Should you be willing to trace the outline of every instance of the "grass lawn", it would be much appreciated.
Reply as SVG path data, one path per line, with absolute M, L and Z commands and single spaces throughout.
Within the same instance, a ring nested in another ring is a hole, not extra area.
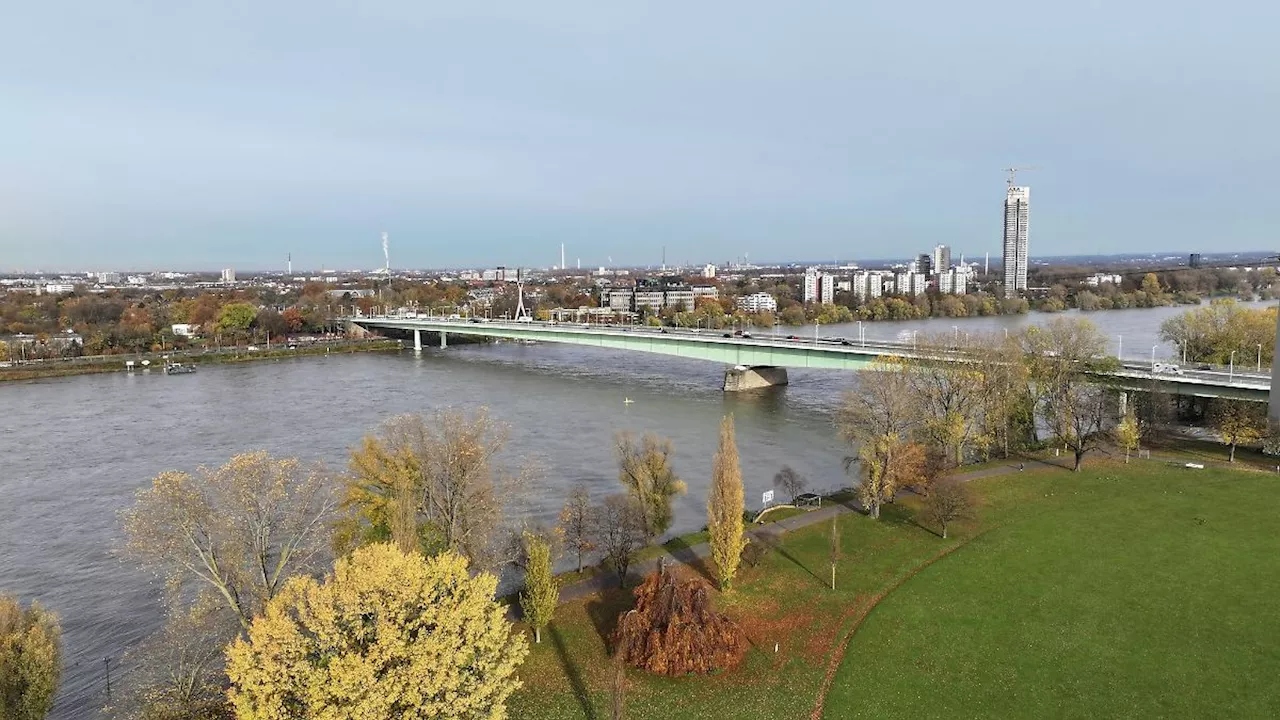
M 828 697 L 826 717 L 1280 717 L 1280 615 L 1273 610 L 1280 590 L 1280 480 L 1270 476 L 1209 470 L 1187 471 L 1144 463 L 1058 478 L 1030 511 L 977 539 L 921 573 L 882 601 L 855 635 Z
M 1275 519 L 1280 480 L 1264 474 L 1216 470 L 1186 471 L 1155 463 L 1087 464 L 1080 475 L 1040 466 L 971 483 L 982 501 L 976 519 L 954 526 L 947 542 L 913 522 L 918 497 L 885 508 L 879 522 L 852 513 L 839 516 L 843 556 L 837 568 L 837 591 L 830 591 L 826 525 L 791 532 L 753 568 L 743 568 L 732 592 L 715 597 L 718 606 L 741 623 L 753 645 L 741 666 L 715 676 L 671 679 L 628 673 L 627 718 L 810 718 L 830 671 L 834 673 L 824 707 L 827 718 L 874 716 L 1221 716 L 1280 715 L 1280 691 L 1268 683 L 1280 670 L 1280 617 L 1269 607 L 1280 594 L 1280 522 Z M 616 593 L 563 605 L 519 673 L 525 685 L 511 700 L 511 718 L 607 718 L 609 662 L 605 642 L 630 594 Z

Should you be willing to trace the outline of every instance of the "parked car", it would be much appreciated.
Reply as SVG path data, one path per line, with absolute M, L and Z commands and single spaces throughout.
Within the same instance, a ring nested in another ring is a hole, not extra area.
M 734 335 L 731 333 L 726 332 L 723 335 L 724 338 L 732 338 Z

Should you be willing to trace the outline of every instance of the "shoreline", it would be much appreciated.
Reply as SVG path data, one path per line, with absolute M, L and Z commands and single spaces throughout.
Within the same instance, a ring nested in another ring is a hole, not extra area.
M 403 347 L 402 341 L 393 339 L 380 338 L 364 340 L 346 340 L 329 343 L 321 343 L 293 348 L 277 348 L 250 351 L 240 348 L 230 348 L 215 352 L 172 351 L 95 357 L 90 359 L 72 358 L 14 363 L 0 369 L 0 384 L 29 380 L 130 371 L 125 362 L 134 361 L 134 371 L 155 369 L 162 372 L 165 355 L 175 362 L 195 365 L 252 362 L 261 360 L 324 355 L 337 353 L 376 352 L 400 351 Z M 142 360 L 150 360 L 150 366 L 141 366 Z

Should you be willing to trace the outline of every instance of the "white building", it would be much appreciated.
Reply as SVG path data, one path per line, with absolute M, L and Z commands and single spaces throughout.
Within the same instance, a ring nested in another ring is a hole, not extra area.
M 882 296 L 885 278 L 891 274 L 881 271 L 863 271 L 854 274 L 852 281 L 852 290 L 856 297 L 863 300 Z
M 126 279 L 127 284 L 131 285 L 135 285 L 139 286 L 146 285 L 148 281 L 145 276 L 137 275 L 129 276 Z
M 803 281 L 803 302 L 808 303 L 814 302 L 821 303 L 834 303 L 835 275 L 823 273 L 816 268 L 809 268 L 805 273 Z
M 941 274 L 947 271 L 951 268 L 951 248 L 947 245 L 939 244 L 934 247 L 931 256 L 931 272 L 935 274 Z
M 234 268 L 224 268 L 221 272 L 221 282 L 226 283 L 236 283 L 236 274 Z
M 1093 287 L 1097 287 L 1105 283 L 1111 283 L 1118 286 L 1122 281 L 1122 277 L 1117 274 L 1105 274 L 1099 273 L 1085 278 L 1085 284 Z
M 912 271 L 906 272 L 898 272 L 895 278 L 895 289 L 898 294 L 914 296 L 924 294 L 927 288 L 927 277 L 924 273 Z
M 1009 184 L 1004 209 L 1003 258 L 1003 289 L 1005 298 L 1017 297 L 1019 292 L 1027 290 L 1027 275 L 1029 228 L 1029 187 L 1014 186 Z
M 957 267 L 951 269 L 946 272 L 938 274 L 938 289 L 940 294 L 950 294 L 961 295 L 966 294 L 969 277 L 969 273 L 964 269 Z
M 777 308 L 777 303 L 775 298 L 771 294 L 763 292 L 757 292 L 737 298 L 737 308 L 747 313 L 776 312 Z
M 68 284 L 46 284 L 43 289 L 45 294 L 62 294 L 74 292 L 74 285 Z
M 716 266 L 712 264 L 708 264 L 703 267 L 702 273 L 702 278 L 715 278 L 717 270 Z
M 171 331 L 174 336 L 187 337 L 191 337 L 195 335 L 197 330 L 197 326 L 192 324 L 173 324 L 171 327 Z
M 97 274 L 98 282 L 102 284 L 115 284 L 120 282 L 121 278 L 120 274 L 117 272 L 101 272 Z

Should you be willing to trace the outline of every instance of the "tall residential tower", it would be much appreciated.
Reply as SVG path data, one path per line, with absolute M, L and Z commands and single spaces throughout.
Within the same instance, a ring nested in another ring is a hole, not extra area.
M 1004 206 L 1003 263 L 1003 291 L 1006 298 L 1016 297 L 1027 288 L 1029 200 L 1029 187 L 1012 185 L 1012 180 L 1007 189 L 1007 195 Z

